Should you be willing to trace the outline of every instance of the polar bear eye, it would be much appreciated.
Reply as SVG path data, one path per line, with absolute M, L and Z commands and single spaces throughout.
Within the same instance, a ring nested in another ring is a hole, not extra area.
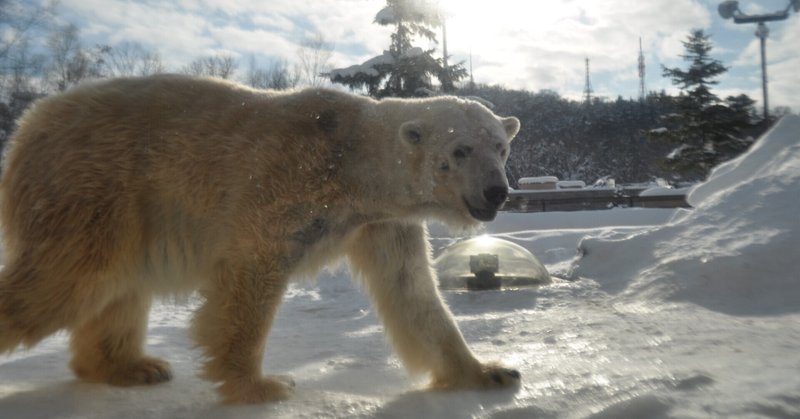
M 463 146 L 456 148 L 453 153 L 453 157 L 457 159 L 463 159 L 470 155 L 472 151 L 472 147 L 466 146 Z

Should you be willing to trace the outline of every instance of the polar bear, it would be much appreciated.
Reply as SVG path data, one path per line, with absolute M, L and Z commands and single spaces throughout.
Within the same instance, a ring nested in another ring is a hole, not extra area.
M 510 142 L 520 128 L 515 117 L 500 118 L 479 103 L 452 97 L 374 100 L 337 91 L 313 89 L 290 93 L 260 91 L 223 81 L 174 75 L 95 82 L 40 101 L 24 115 L 10 143 L 0 186 L 6 264 L 0 275 L 0 353 L 31 345 L 63 328 L 71 332 L 72 369 L 80 379 L 122 386 L 157 383 L 171 379 L 169 364 L 143 353 L 148 313 L 153 296 L 198 290 L 204 301 L 192 320 L 191 335 L 204 352 L 203 377 L 216 383 L 223 402 L 252 403 L 284 399 L 292 395 L 292 380 L 262 375 L 261 366 L 267 333 L 290 278 L 313 275 L 322 265 L 346 256 L 353 272 L 363 281 L 399 357 L 410 372 L 429 374 L 433 388 L 453 389 L 517 386 L 521 374 L 498 364 L 480 362 L 470 350 L 436 289 L 424 219 L 437 219 L 458 228 L 492 220 L 508 195 L 504 169 Z

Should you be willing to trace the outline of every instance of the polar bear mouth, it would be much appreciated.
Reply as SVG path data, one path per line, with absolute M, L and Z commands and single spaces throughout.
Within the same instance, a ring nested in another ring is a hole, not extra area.
M 485 208 L 481 208 L 473 206 L 469 202 L 466 198 L 462 198 L 471 216 L 476 219 L 483 222 L 493 221 L 497 215 L 498 209 L 493 207 Z

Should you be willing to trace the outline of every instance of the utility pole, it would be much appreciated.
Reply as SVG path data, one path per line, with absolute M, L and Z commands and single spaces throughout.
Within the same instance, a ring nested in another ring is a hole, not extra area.
M 765 22 L 778 21 L 788 19 L 790 10 L 794 9 L 795 13 L 800 12 L 800 0 L 789 0 L 787 5 L 784 10 L 769 13 L 754 15 L 749 15 L 742 12 L 739 8 L 738 1 L 734 0 L 726 0 L 719 4 L 718 9 L 719 15 L 724 19 L 732 19 L 735 23 L 740 24 L 757 23 L 758 25 L 755 34 L 760 40 L 760 47 L 762 78 L 763 104 L 763 113 L 765 122 L 769 123 L 768 95 L 767 82 L 766 42 L 769 32 Z
M 764 22 L 762 21 L 758 23 L 758 25 L 755 34 L 760 40 L 761 69 L 762 75 L 763 108 L 764 120 L 769 121 L 768 91 L 767 83 L 768 84 L 766 60 L 766 39 L 769 34 L 769 30 Z

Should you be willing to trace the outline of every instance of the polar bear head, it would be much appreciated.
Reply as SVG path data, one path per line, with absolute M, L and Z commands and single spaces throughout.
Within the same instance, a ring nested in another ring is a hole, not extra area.
M 520 129 L 520 121 L 514 117 L 500 117 L 478 102 L 450 97 L 442 97 L 414 102 L 415 112 L 403 114 L 407 119 L 398 126 L 398 139 L 404 146 L 409 162 L 413 162 L 411 169 L 410 189 L 415 191 L 430 215 L 452 225 L 463 226 L 493 220 L 508 196 L 508 181 L 505 174 L 505 166 L 510 148 L 510 142 Z

